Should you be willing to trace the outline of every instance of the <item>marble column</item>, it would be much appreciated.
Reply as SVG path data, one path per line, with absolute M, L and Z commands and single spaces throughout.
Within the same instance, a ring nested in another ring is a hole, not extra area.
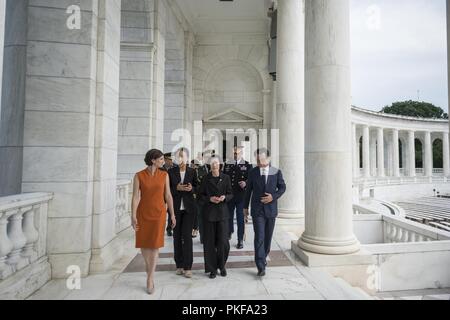
M 384 132 L 383 128 L 377 128 L 377 173 L 378 177 L 383 177 L 385 176 L 384 155 Z
M 447 15 L 446 13 L 447 27 L 447 56 L 448 84 L 448 107 L 450 111 L 450 0 L 446 0 L 446 9 Z M 447 156 L 450 156 L 448 153 L 447 151 Z
M 118 144 L 118 127 L 120 68 L 121 6 L 121 1 L 99 0 L 97 42 L 97 74 L 96 85 L 97 97 L 95 109 L 94 174 L 93 195 L 92 242 L 92 254 L 90 264 L 90 273 L 105 272 L 121 256 L 124 249 L 113 240 L 116 236 L 116 204 Z
M 433 172 L 433 158 L 432 151 L 431 134 L 429 131 L 425 131 L 424 134 L 424 155 L 425 153 L 424 162 L 424 175 L 427 177 L 431 177 Z
M 408 131 L 408 176 L 413 177 L 417 176 L 416 175 L 415 155 L 415 135 L 414 131 Z
M 53 192 L 54 196 L 48 211 L 47 242 L 48 254 L 52 269 L 52 278 L 66 278 L 68 266 L 79 266 L 82 276 L 88 275 L 93 237 L 93 218 L 95 139 L 96 131 L 97 69 L 98 1 L 81 2 L 81 29 L 71 29 L 67 28 L 67 3 L 60 1 L 43 2 L 29 1 L 27 10 L 28 16 L 26 88 L 24 129 L 23 178 L 22 186 L 23 192 Z
M 279 153 L 280 167 L 283 172 L 288 187 L 279 204 L 279 217 L 284 218 L 301 218 L 304 214 L 304 105 L 304 4 L 303 0 L 285 0 L 278 3 L 277 75 L 277 122 L 279 129 Z
M 352 122 L 352 161 L 353 173 L 353 177 L 355 178 L 359 176 L 359 161 L 358 146 L 358 142 L 356 130 L 356 124 Z
M 136 9 L 134 0 L 122 0 L 122 28 L 120 64 L 120 85 L 118 147 L 118 179 L 130 180 L 144 165 L 143 155 L 154 146 L 153 129 L 154 125 L 153 108 L 153 91 L 154 59 L 155 47 L 153 43 L 153 25 L 148 23 L 154 14 L 154 7 L 152 1 L 148 0 L 142 1 L 138 12 Z
M 0 114 L 0 196 L 5 196 L 15 194 L 20 194 L 22 190 L 23 141 L 25 99 L 27 59 L 27 1 L 3 0 L 0 1 L 6 10 L 4 25 L 4 43 L 2 59 L 3 58 L 2 86 Z
M 278 129 L 277 122 L 277 88 L 278 86 L 277 81 L 273 81 L 272 98 L 272 106 L 271 125 L 271 129 Z
M 305 131 L 305 184 L 307 184 L 305 202 L 305 231 L 298 242 L 300 248 L 309 252 L 332 255 L 349 254 L 359 251 L 360 245 L 353 232 L 352 187 L 352 168 L 350 72 L 350 9 L 348 0 L 306 0 L 306 70 Z
M 393 129 L 392 132 L 392 149 L 393 155 L 392 159 L 393 161 L 392 165 L 393 171 L 393 176 L 395 177 L 399 177 L 400 175 L 399 163 L 400 159 L 399 152 L 399 133 L 397 129 Z
M 377 160 L 376 143 L 377 139 L 376 135 L 372 132 L 370 132 L 370 173 L 372 177 L 376 177 L 377 175 Z
M 447 132 L 443 132 L 442 134 L 443 150 L 443 172 L 446 177 L 450 175 L 450 156 L 449 151 L 450 153 L 449 142 L 449 135 Z
M 371 175 L 370 166 L 370 133 L 369 126 L 365 125 L 363 127 L 363 161 L 364 177 L 368 179 Z

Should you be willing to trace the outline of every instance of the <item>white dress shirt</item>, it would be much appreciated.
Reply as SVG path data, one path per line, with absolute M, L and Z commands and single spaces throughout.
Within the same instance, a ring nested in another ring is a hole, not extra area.
M 265 167 L 260 167 L 260 172 L 261 176 L 264 176 L 265 180 L 266 185 L 267 184 L 269 172 L 269 166 Z
M 186 171 L 182 171 L 180 170 L 181 181 L 179 182 L 182 184 L 184 183 L 184 179 L 185 177 Z M 183 200 L 183 198 L 181 198 L 181 200 L 180 211 L 185 210 Z

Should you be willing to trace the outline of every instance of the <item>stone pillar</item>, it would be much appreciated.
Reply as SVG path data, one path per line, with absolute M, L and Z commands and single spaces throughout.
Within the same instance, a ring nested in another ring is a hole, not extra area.
M 369 126 L 365 125 L 363 127 L 363 161 L 364 177 L 368 179 L 371 175 L 370 166 L 370 133 Z
M 415 157 L 415 135 L 414 131 L 408 131 L 408 165 L 409 171 L 408 169 L 408 174 L 411 178 L 416 176 Z
M 280 167 L 283 172 L 288 187 L 286 193 L 281 199 L 279 206 L 279 213 L 281 218 L 301 218 L 304 213 L 304 82 L 304 0 L 285 0 L 278 3 L 278 30 L 277 53 L 277 122 L 279 129 L 279 153 Z
M 384 132 L 383 128 L 377 128 L 377 173 L 379 177 L 383 177 L 385 176 L 384 155 Z
M 277 122 L 277 88 L 278 86 L 277 81 L 273 81 L 272 98 L 272 108 L 271 125 L 271 129 L 278 129 Z
M 443 132 L 442 134 L 443 150 L 443 172 L 446 177 L 450 175 L 450 156 L 449 151 L 450 153 L 449 142 L 449 135 L 447 132 Z
M 448 79 L 448 102 L 449 100 L 448 107 L 450 111 L 450 0 L 446 0 L 446 9 L 447 15 L 446 13 L 447 21 L 447 57 Z M 449 154 L 450 150 L 447 151 L 447 156 L 450 156 Z M 447 135 L 447 141 L 448 139 L 448 133 Z M 449 124 L 450 126 L 450 121 Z
M 118 179 L 130 180 L 137 172 L 145 166 L 143 160 L 145 153 L 153 147 L 154 140 L 153 131 L 154 124 L 153 111 L 153 68 L 154 62 L 153 25 L 148 23 L 154 14 L 154 6 L 150 0 L 141 1 L 140 11 L 135 11 L 135 0 L 122 0 L 122 12 L 123 20 L 122 27 L 120 73 L 120 92 L 118 146 Z
M 393 129 L 392 132 L 392 146 L 393 158 L 392 156 L 393 161 L 392 165 L 393 171 L 393 176 L 395 177 L 399 177 L 400 175 L 399 163 L 400 159 L 399 152 L 399 133 L 397 129 Z
M 92 236 L 92 255 L 90 263 L 90 272 L 103 272 L 109 269 L 114 262 L 123 255 L 123 246 L 113 240 L 116 236 L 116 205 L 117 171 L 118 129 L 120 69 L 121 1 L 99 0 L 97 43 L 97 77 L 96 84 L 97 98 L 95 112 L 94 170 Z
M 359 176 L 359 159 L 358 146 L 358 142 L 356 130 L 356 125 L 354 122 L 352 125 L 352 159 L 353 173 L 353 177 L 356 178 Z
M 305 143 L 305 184 L 307 184 L 305 202 L 305 231 L 297 244 L 300 248 L 309 252 L 334 255 L 356 253 L 361 246 L 353 233 L 352 184 L 351 116 L 350 75 L 350 30 L 349 21 L 350 9 L 348 0 L 306 0 L 306 82 Z
M 27 56 L 27 1 L 6 0 L 1 0 L 2 7 L 6 9 L 6 17 L 4 21 L 4 45 L 1 45 L 3 52 L 1 56 L 3 59 L 2 86 L 0 114 L 0 196 L 4 196 L 22 193 L 23 144 L 24 117 Z
M 93 218 L 95 139 L 96 131 L 97 69 L 98 1 L 83 2 L 81 6 L 81 29 L 68 29 L 67 20 L 72 15 L 66 13 L 68 3 L 59 1 L 45 2 L 29 1 L 28 6 L 28 35 L 27 44 L 26 97 L 24 129 L 23 172 L 22 192 L 53 192 L 54 196 L 49 208 L 47 234 L 47 247 L 53 278 L 66 278 L 68 266 L 79 266 L 82 276 L 88 275 L 93 237 Z M 114 163 L 115 159 L 104 159 L 105 163 L 109 161 Z
M 377 139 L 373 132 L 370 132 L 370 173 L 372 177 L 376 177 L 377 175 L 377 160 L 376 143 Z
M 431 177 L 433 173 L 433 158 L 432 151 L 431 134 L 429 131 L 425 131 L 424 134 L 424 151 L 425 155 L 424 164 L 424 175 L 427 177 Z

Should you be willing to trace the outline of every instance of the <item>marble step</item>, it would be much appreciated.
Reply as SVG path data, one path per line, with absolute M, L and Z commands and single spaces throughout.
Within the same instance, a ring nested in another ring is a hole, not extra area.
M 372 298 L 361 289 L 360 288 L 356 288 L 347 283 L 346 281 L 341 278 L 334 278 L 337 284 L 341 287 L 343 295 L 347 298 L 344 300 L 372 300 Z

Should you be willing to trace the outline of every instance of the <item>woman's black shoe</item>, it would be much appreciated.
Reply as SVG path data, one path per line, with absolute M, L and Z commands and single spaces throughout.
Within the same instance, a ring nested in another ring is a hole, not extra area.
M 225 268 L 220 271 L 220 275 L 223 277 L 226 277 L 227 276 L 227 272 Z
M 216 278 L 216 274 L 212 272 L 211 272 L 209 276 L 210 279 L 215 279 Z

